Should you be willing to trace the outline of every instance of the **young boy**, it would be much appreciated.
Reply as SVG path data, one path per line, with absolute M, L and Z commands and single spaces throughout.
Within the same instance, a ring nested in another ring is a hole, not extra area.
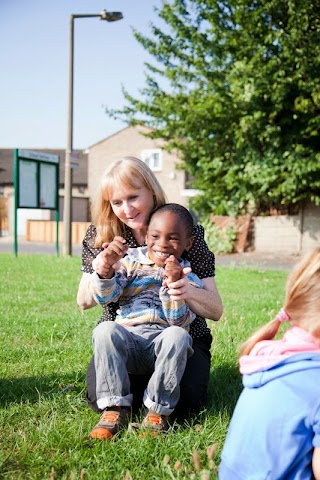
M 104 410 L 100 421 L 91 433 L 91 438 L 111 439 L 126 423 L 132 402 L 128 372 L 138 375 L 151 374 L 143 401 L 147 410 L 141 426 L 155 434 L 169 429 L 168 417 L 173 411 L 179 400 L 179 386 L 185 367 L 187 358 L 193 354 L 192 340 L 188 333 L 188 327 L 195 317 L 184 300 L 176 297 L 170 298 L 170 284 L 187 275 L 189 282 L 202 289 L 202 282 L 191 271 L 190 264 L 179 257 L 192 246 L 193 219 L 188 210 L 177 204 L 165 204 L 154 211 L 150 218 L 146 240 L 146 247 L 128 249 L 122 237 L 117 237 L 106 247 L 105 254 L 109 268 L 103 279 L 95 271 L 91 276 L 94 299 L 102 305 L 119 300 L 120 308 L 115 322 L 101 322 L 93 332 L 93 341 L 97 384 L 96 388 L 98 407 Z

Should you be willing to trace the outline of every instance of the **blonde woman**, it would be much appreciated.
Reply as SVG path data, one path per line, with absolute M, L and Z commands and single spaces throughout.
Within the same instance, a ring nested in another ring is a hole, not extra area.
M 243 375 L 244 389 L 240 396 L 233 415 L 223 450 L 219 473 L 219 480 L 249 480 L 253 479 L 288 480 L 320 480 L 320 289 L 320 248 L 317 248 L 300 262 L 289 277 L 284 305 L 273 319 L 256 331 L 240 348 L 240 371 Z M 282 339 L 273 340 L 282 324 L 288 328 Z
M 165 194 L 153 173 L 145 163 L 134 157 L 126 157 L 112 163 L 103 174 L 97 194 L 92 206 L 92 223 L 89 227 L 83 240 L 82 259 L 82 276 L 79 286 L 77 301 L 82 310 L 96 306 L 89 286 L 90 274 L 94 271 L 103 278 L 108 268 L 103 251 L 105 246 L 117 236 L 124 237 L 129 247 L 137 247 L 145 245 L 148 220 L 152 211 L 166 202 Z M 192 271 L 201 279 L 204 288 L 200 290 L 190 284 L 185 275 L 171 286 L 169 293 L 172 297 L 185 300 L 191 309 L 197 316 L 190 328 L 194 353 L 189 359 L 180 386 L 180 399 L 175 411 L 175 415 L 185 415 L 202 407 L 206 401 L 211 359 L 210 349 L 212 338 L 204 318 L 219 320 L 223 310 L 221 299 L 215 284 L 215 256 L 208 248 L 204 240 L 204 231 L 202 226 L 196 225 L 193 232 L 193 245 L 183 258 L 191 263 Z M 96 401 L 96 377 L 93 358 L 87 371 L 87 400 L 92 409 L 100 413 Z M 130 380 L 134 400 L 133 407 L 141 405 L 142 395 L 149 378 L 131 375 Z M 104 305 L 101 321 L 115 321 L 117 304 Z

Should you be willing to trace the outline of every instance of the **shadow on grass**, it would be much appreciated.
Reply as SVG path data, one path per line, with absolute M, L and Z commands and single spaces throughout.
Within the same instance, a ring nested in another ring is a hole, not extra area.
M 229 364 L 222 364 L 214 368 L 210 375 L 208 401 L 208 409 L 214 413 L 225 411 L 230 415 L 232 414 L 242 389 L 242 379 L 237 366 L 232 366 Z
M 25 377 L 6 379 L 0 378 L 0 406 L 7 406 L 11 403 L 35 403 L 40 400 L 57 397 L 55 395 L 63 395 L 71 391 L 76 394 L 84 394 L 85 384 L 85 374 L 80 374 L 78 372 L 68 374 L 32 377 Z
M 25 377 L 6 379 L 0 379 L 0 406 L 4 407 L 12 403 L 36 403 L 41 399 L 52 399 L 59 395 L 63 395 L 70 393 L 81 396 L 85 399 L 86 386 L 85 373 L 75 372 L 68 374 L 33 377 Z M 213 413 L 218 413 L 224 411 L 231 415 L 242 389 L 241 376 L 237 367 L 229 364 L 224 364 L 214 368 L 210 375 L 207 409 Z M 144 387 L 140 386 L 141 390 L 141 400 L 137 390 L 136 394 L 137 402 L 135 406 L 135 410 L 140 409 L 142 404 L 142 398 Z M 183 415 L 178 415 L 182 420 L 187 417 L 197 415 L 197 413 L 191 413 Z

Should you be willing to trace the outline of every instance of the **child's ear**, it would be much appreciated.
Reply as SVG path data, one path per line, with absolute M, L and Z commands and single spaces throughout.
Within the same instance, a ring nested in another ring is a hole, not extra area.
M 188 251 L 189 251 L 193 243 L 194 239 L 194 237 L 190 237 L 187 239 L 186 246 L 185 250 Z

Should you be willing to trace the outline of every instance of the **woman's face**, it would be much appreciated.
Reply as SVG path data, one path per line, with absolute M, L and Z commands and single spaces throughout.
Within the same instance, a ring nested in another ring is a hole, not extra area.
M 154 200 L 153 193 L 143 185 L 135 187 L 117 185 L 115 189 L 110 192 L 110 203 L 114 213 L 121 221 L 133 230 L 140 230 L 146 228 L 147 222 L 149 218 L 150 214 L 154 207 Z

